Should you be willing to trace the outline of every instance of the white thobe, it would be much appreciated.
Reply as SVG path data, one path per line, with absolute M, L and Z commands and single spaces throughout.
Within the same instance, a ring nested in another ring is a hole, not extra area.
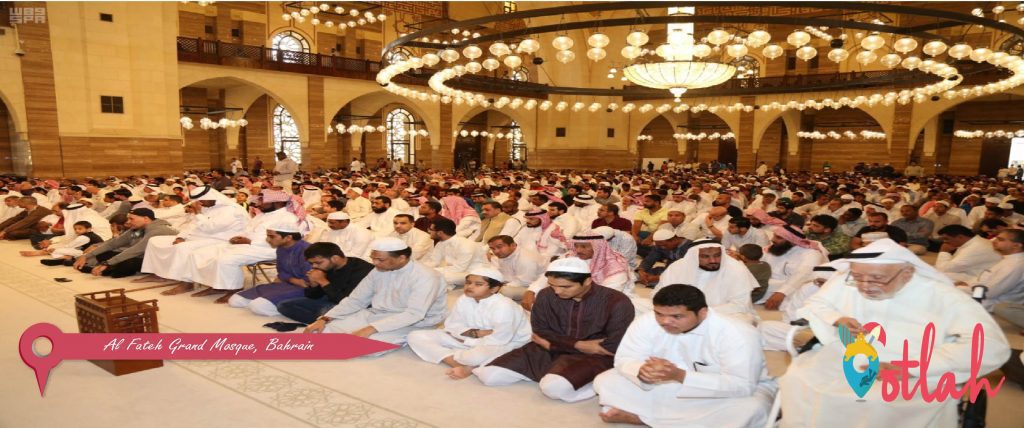
M 696 215 L 694 219 L 690 224 L 689 230 L 694 231 L 686 238 L 693 240 L 704 238 L 717 239 L 719 238 L 710 229 L 706 223 L 709 213 L 704 213 Z M 727 214 L 720 219 L 713 222 L 714 227 L 724 235 L 728 233 L 728 226 L 731 216 Z
M 1019 304 L 1024 302 L 1024 252 L 1003 256 L 1001 260 L 990 268 L 980 274 L 970 285 L 982 284 L 989 288 L 983 303 L 984 307 L 990 311 L 996 303 L 1012 303 Z
M 786 339 L 789 331 L 793 327 L 790 322 L 801 318 L 797 311 L 804 306 L 809 298 L 820 289 L 813 281 L 803 284 L 795 293 L 788 295 L 778 309 L 782 314 L 782 321 L 768 320 L 761 320 L 757 326 L 762 336 L 765 350 L 786 351 L 787 349 Z
M 24 209 L 18 206 L 11 207 L 6 205 L 6 203 L 2 204 L 4 205 L 0 205 L 0 222 L 5 221 L 21 213 Z
M 575 207 L 574 213 L 572 213 L 579 224 L 582 230 L 589 230 L 591 225 L 598 217 L 597 212 L 600 206 L 597 204 L 593 204 L 583 207 Z
M 750 227 L 744 235 L 737 235 L 726 231 L 723 233 L 722 244 L 723 248 L 728 249 L 737 250 L 744 245 L 749 244 L 753 244 L 763 248 L 770 244 L 770 240 L 763 230 L 756 228 Z
M 968 282 L 974 280 L 982 273 L 989 269 L 1002 260 L 1002 256 L 994 250 L 990 241 L 980 236 L 974 236 L 956 250 L 955 255 L 945 251 L 939 252 L 934 265 L 936 269 L 945 274 L 955 281 L 961 281 Z
M 361 219 L 361 221 L 356 225 L 361 225 L 371 231 L 375 237 L 382 237 L 387 235 L 394 231 L 394 217 L 400 213 L 399 211 L 392 207 L 381 213 L 372 212 Z
M 430 252 L 434 244 L 432 239 L 428 233 L 416 228 L 411 228 L 409 232 L 401 234 L 394 230 L 387 236 L 399 238 L 412 250 L 412 258 L 415 260 L 420 260 Z
M 795 293 L 802 285 L 811 279 L 814 267 L 828 262 L 827 258 L 818 250 L 795 246 L 780 257 L 766 251 L 763 260 L 771 266 L 772 273 L 769 283 L 769 287 L 763 298 L 762 302 L 776 292 L 788 295 Z
M 694 270 L 697 274 L 692 277 L 683 274 L 683 259 L 676 260 L 667 267 L 660 277 L 659 283 L 652 296 L 664 286 L 674 284 L 688 284 L 698 288 L 704 293 L 706 302 L 709 307 L 724 315 L 734 315 L 748 319 L 752 322 L 758 318 L 751 301 L 751 291 L 758 286 L 757 281 L 746 267 L 738 262 L 734 264 L 725 260 L 727 256 L 723 255 L 723 261 L 718 271 L 706 271 L 698 267 Z M 726 269 L 732 270 L 726 273 Z
M 395 344 L 405 344 L 408 333 L 416 329 L 433 328 L 446 317 L 446 287 L 438 272 L 411 259 L 404 267 L 390 271 L 372 270 L 347 297 L 324 315 L 332 320 L 325 325 L 324 333 L 351 333 L 367 326 L 373 326 L 378 332 L 368 338 Z
M 496 255 L 491 257 L 491 265 L 501 272 L 506 282 L 505 287 L 527 287 L 539 278 L 543 276 L 546 270 L 547 260 L 534 250 L 522 247 L 518 247 L 514 252 L 507 257 L 499 259 Z
M 524 225 L 523 220 L 517 217 L 510 217 L 503 225 L 502 229 L 499 234 L 507 236 L 515 238 Z
M 841 364 L 845 348 L 834 325 L 840 317 L 851 317 L 862 323 L 877 322 L 885 329 L 888 344 L 881 346 L 877 341 L 873 346 L 881 363 L 903 359 L 904 341 L 911 359 L 919 360 L 926 323 L 934 323 L 935 339 L 926 377 L 930 392 L 934 391 L 940 376 L 947 372 L 953 373 L 958 384 L 971 377 L 972 336 L 976 324 L 981 324 L 984 336 L 984 349 L 977 375 L 983 376 L 998 368 L 1010 355 L 1006 338 L 1001 329 L 983 307 L 955 288 L 917 274 L 891 299 L 871 300 L 864 298 L 856 288 L 845 285 L 845 274 L 841 272 L 826 283 L 798 313 L 807 320 L 823 347 L 802 354 L 793 361 L 780 381 L 785 426 L 888 426 L 897 420 L 901 426 L 922 427 L 926 426 L 947 427 L 957 426 L 957 410 L 960 400 L 948 398 L 943 402 L 925 403 L 918 392 L 909 401 L 900 398 L 893 402 L 883 402 L 880 382 L 876 382 L 860 401 L 847 383 Z M 914 385 L 920 378 L 919 368 L 910 368 L 909 384 Z
M 574 217 L 567 214 L 563 214 L 551 222 L 560 227 L 566 239 L 570 239 L 583 230 L 583 228 L 579 221 Z
M 204 207 L 201 213 L 193 215 L 190 230 L 181 232 L 176 236 L 160 236 L 151 238 L 147 244 L 141 272 L 154 274 L 162 278 L 180 281 L 193 281 L 192 255 L 198 250 L 204 249 L 210 254 L 214 255 L 221 249 L 229 246 L 228 239 L 243 234 L 249 221 L 249 216 L 242 207 L 234 204 L 217 204 L 211 207 Z M 172 243 L 179 237 L 186 240 L 178 244 Z
M 190 214 L 186 213 L 184 205 L 179 204 L 169 207 L 164 207 L 153 209 L 156 218 L 166 220 L 171 226 L 171 227 L 177 230 L 181 230 L 182 225 L 190 220 Z
M 456 235 L 467 238 L 475 236 L 479 230 L 482 223 L 479 217 L 473 216 L 465 216 L 459 220 L 456 226 Z
M 356 222 L 360 220 L 364 217 L 372 213 L 372 205 L 370 201 L 364 197 L 360 196 L 354 199 L 349 199 L 346 203 L 344 210 L 350 217 L 352 222 Z
M 287 157 L 285 159 L 277 161 L 274 168 L 274 183 L 279 186 L 281 186 L 285 192 L 290 194 L 292 193 L 291 184 L 295 174 L 298 170 L 298 166 L 295 161 Z
M 266 241 L 266 229 L 282 223 L 298 224 L 298 218 L 284 208 L 261 214 L 249 221 L 242 235 L 250 240 L 251 244 L 238 244 L 223 246 L 207 246 L 194 251 L 190 261 L 192 281 L 222 290 L 237 290 L 242 288 L 244 283 L 243 267 L 258 262 L 274 260 L 277 252 Z M 309 231 L 307 222 L 299 227 L 304 237 Z
M 419 357 L 428 362 L 439 363 L 450 356 L 458 363 L 468 366 L 481 366 L 504 354 L 530 342 L 532 332 L 528 317 L 522 307 L 507 297 L 497 293 L 479 301 L 464 295 L 458 298 L 451 313 L 445 321 L 443 329 L 420 330 L 410 333 L 408 338 L 410 347 Z M 461 335 L 470 329 L 493 330 L 492 333 L 480 338 L 472 338 Z
M 373 239 L 372 233 L 357 226 L 352 227 L 351 222 L 348 227 L 338 230 L 328 230 L 321 234 L 318 242 L 330 242 L 339 246 L 346 257 L 354 257 L 369 261 L 369 246 Z
M 452 236 L 446 240 L 437 242 L 434 247 L 420 262 L 439 271 L 442 275 L 449 289 L 456 287 L 463 284 L 471 266 L 484 263 L 482 247 L 469 239 L 459 236 Z
M 641 314 L 628 328 L 615 354 L 615 368 L 600 375 L 593 381 L 601 404 L 636 414 L 645 424 L 656 427 L 757 427 L 765 425 L 777 386 L 769 377 L 757 330 L 743 321 L 719 314 L 708 308 L 707 317 L 691 331 L 680 334 L 669 334 L 658 324 L 653 313 Z M 687 372 L 682 383 L 672 381 L 650 384 L 639 379 L 639 370 L 651 356 L 665 359 Z
M 392 208 L 395 209 L 401 213 L 407 213 L 411 207 L 408 202 L 403 199 L 399 198 L 394 198 L 396 199 L 392 199 Z
M 523 227 L 515 237 L 515 241 L 518 245 L 538 252 L 547 260 L 565 253 L 566 249 L 562 242 L 551 236 L 556 227 L 552 225 L 545 229 L 538 227 Z

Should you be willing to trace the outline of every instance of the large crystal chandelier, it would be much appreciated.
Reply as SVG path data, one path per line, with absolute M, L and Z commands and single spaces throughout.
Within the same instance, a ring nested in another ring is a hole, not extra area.
M 668 24 L 667 43 L 660 45 L 654 53 L 661 58 L 661 61 L 640 62 L 627 66 L 623 71 L 625 77 L 635 84 L 656 89 L 668 89 L 675 97 L 678 103 L 681 96 L 689 89 L 704 88 L 722 84 L 733 76 L 737 70 L 734 66 L 715 62 L 694 61 L 694 31 L 692 22 L 679 24 Z M 668 15 L 693 15 L 695 7 L 671 7 Z

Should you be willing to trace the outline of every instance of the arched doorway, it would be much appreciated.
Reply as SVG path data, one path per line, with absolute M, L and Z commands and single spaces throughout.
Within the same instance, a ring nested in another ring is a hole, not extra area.
M 707 137 L 701 139 L 688 141 L 687 151 L 695 149 L 696 155 L 694 160 L 701 163 L 716 162 L 734 166 L 736 165 L 738 155 L 735 138 L 726 138 L 725 136 L 733 134 L 732 130 L 724 120 L 715 114 L 705 111 L 694 114 L 690 112 L 686 125 L 681 125 L 678 132 L 685 134 L 703 134 Z M 712 134 L 717 134 L 720 138 L 711 138 Z
M 876 163 L 880 165 L 892 163 L 886 139 L 867 139 L 859 137 L 851 138 L 842 135 L 840 138 L 827 138 L 821 139 L 799 138 L 799 169 L 803 171 L 821 172 L 826 162 L 830 167 L 830 172 L 852 172 L 859 162 L 869 166 Z M 842 134 L 848 131 L 855 133 L 866 131 L 884 132 L 881 126 L 869 113 L 857 108 L 844 107 L 838 109 L 806 110 L 801 113 L 801 131 L 827 133 L 832 132 Z
M 660 169 L 663 163 L 680 160 L 682 156 L 679 154 L 678 145 L 673 135 L 675 133 L 670 122 L 663 116 L 659 115 L 654 118 L 643 128 L 637 142 L 638 161 L 641 168 L 646 169 L 650 163 L 654 169 Z
M 13 174 L 17 173 L 15 168 L 16 152 L 15 147 L 18 140 L 17 134 L 15 131 L 14 121 L 10 113 L 6 104 L 0 99 L 0 174 Z
M 469 168 L 487 166 L 499 169 L 505 169 L 511 167 L 510 162 L 516 166 L 522 166 L 526 164 L 528 152 L 521 127 L 510 117 L 502 112 L 491 110 L 485 110 L 474 115 L 458 124 L 455 139 L 453 154 L 453 164 L 456 169 L 465 169 Z

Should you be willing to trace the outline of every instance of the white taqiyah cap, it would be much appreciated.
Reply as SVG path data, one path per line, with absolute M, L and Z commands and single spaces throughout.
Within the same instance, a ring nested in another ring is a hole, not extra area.
M 653 241 L 663 241 L 675 238 L 676 234 L 672 230 L 664 229 L 659 229 L 654 232 L 653 237 Z
M 297 224 L 293 221 L 287 221 L 283 222 L 277 223 L 266 229 L 285 233 L 301 233 L 299 228 Z
M 555 260 L 550 263 L 547 268 L 546 272 L 562 272 L 573 273 L 590 274 L 591 272 L 587 262 L 577 257 L 569 257 Z
M 339 212 L 333 212 L 328 215 L 327 219 L 330 220 L 350 220 L 350 216 L 346 213 L 338 211 Z
M 505 282 L 502 274 L 497 270 L 492 268 L 485 265 L 476 265 L 470 269 L 469 274 L 474 275 L 480 276 L 492 279 L 501 282 Z
M 356 193 L 361 195 L 363 193 L 363 189 L 358 187 L 351 187 L 347 190 L 349 191 L 356 192 Z
M 391 237 L 384 237 L 374 240 L 371 244 L 371 250 L 378 251 L 400 251 L 409 248 L 407 244 L 399 238 Z

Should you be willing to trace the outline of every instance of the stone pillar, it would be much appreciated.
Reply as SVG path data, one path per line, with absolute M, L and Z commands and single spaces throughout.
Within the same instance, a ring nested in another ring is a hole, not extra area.
M 755 146 L 754 137 L 755 111 L 740 113 L 739 133 L 736 137 L 737 160 L 736 164 L 737 172 L 752 172 L 756 166 L 755 163 Z M 755 103 L 755 97 L 751 96 L 741 97 L 741 102 L 749 105 Z
M 892 126 L 892 131 L 890 137 L 889 155 L 890 162 L 897 171 L 902 171 L 907 165 L 911 146 L 910 137 L 910 124 L 914 106 L 913 102 L 903 105 L 897 103 L 895 106 L 895 113 Z
M 922 131 L 924 135 L 923 144 L 923 148 L 920 160 L 919 165 L 923 167 L 925 175 L 932 175 L 936 173 L 936 151 L 938 143 L 939 125 L 939 116 L 935 116 L 926 123 Z
M 453 167 L 454 163 L 454 139 L 453 134 L 455 127 L 452 104 L 442 104 L 440 106 L 440 136 L 435 136 L 431 135 L 431 142 L 438 141 L 437 145 L 431 144 L 432 156 L 429 164 L 431 168 L 438 169 L 448 169 Z
M 60 137 L 52 55 L 48 21 L 41 23 L 24 23 L 18 25 L 19 35 L 25 55 L 20 57 L 23 80 L 28 139 L 30 143 L 31 163 L 30 174 L 40 177 L 58 177 L 64 174 L 63 158 Z M 17 7 L 41 9 L 47 9 L 46 2 L 18 2 Z M 90 100 L 90 106 L 97 108 L 98 97 Z
M 318 167 L 333 168 L 338 166 L 337 152 L 331 143 L 329 146 L 326 138 L 324 104 L 324 77 L 310 76 L 307 80 L 308 107 L 309 117 L 308 141 L 303 148 L 303 170 L 312 171 Z

